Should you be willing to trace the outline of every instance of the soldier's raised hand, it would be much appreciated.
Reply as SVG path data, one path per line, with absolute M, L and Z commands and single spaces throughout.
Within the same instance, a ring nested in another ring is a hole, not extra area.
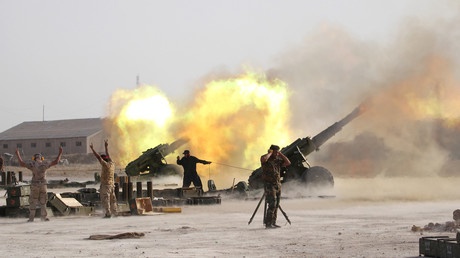
M 107 138 L 104 142 L 106 148 L 107 146 L 108 148 L 108 140 Z

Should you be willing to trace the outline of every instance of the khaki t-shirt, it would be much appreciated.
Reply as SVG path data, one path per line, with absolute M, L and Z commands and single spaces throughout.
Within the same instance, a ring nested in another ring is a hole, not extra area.
M 100 161 L 100 162 L 102 166 L 101 179 L 101 185 L 113 185 L 114 183 L 114 176 L 115 166 L 115 162 L 111 161 L 107 162 L 103 160 Z
M 45 182 L 46 184 L 46 171 L 50 166 L 51 163 L 47 161 L 33 161 L 26 163 L 26 167 L 32 171 L 33 175 L 32 179 L 32 183 L 37 182 Z

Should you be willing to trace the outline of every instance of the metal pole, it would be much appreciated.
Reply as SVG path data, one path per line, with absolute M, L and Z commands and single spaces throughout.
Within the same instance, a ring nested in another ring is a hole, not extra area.
M 263 224 L 266 225 L 266 221 L 265 218 L 266 220 L 267 206 L 268 204 L 266 199 L 265 198 L 264 211 Z
M 136 188 L 136 194 L 137 198 L 141 198 L 143 197 L 142 182 L 137 182 L 136 186 L 137 190 Z
M 153 197 L 153 192 L 152 181 L 148 181 L 147 184 L 147 196 L 151 198 L 153 201 L 154 195 Z
M 256 207 L 256 208 L 251 217 L 248 223 L 248 225 L 251 223 L 261 203 L 265 196 L 265 191 L 264 193 L 259 201 L 257 206 Z
M 289 224 L 291 225 L 291 221 L 289 219 L 287 215 L 281 207 L 280 204 L 278 207 L 279 209 L 282 213 L 286 219 Z

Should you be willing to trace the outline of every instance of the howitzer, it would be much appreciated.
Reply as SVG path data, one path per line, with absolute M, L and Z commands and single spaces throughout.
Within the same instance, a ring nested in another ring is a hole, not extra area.
M 281 152 L 291 161 L 291 165 L 285 168 L 281 176 L 283 178 L 282 182 L 286 182 L 294 180 L 299 180 L 307 185 L 332 187 L 334 184 L 334 180 L 332 175 L 326 168 L 318 166 L 311 167 L 306 158 L 310 154 L 315 151 L 338 132 L 347 124 L 361 114 L 363 110 L 363 105 L 360 105 L 344 118 L 330 126 L 312 138 L 308 137 L 298 139 L 289 145 L 281 149 Z M 263 181 L 261 177 L 262 172 L 261 168 L 257 168 L 251 175 L 248 180 L 250 188 L 254 189 L 263 188 Z
M 137 158 L 136 160 L 132 161 L 126 166 L 125 171 L 128 176 L 142 176 L 146 175 L 149 176 L 170 175 L 179 174 L 180 170 L 178 166 L 171 164 L 167 164 L 165 157 L 173 152 L 187 141 L 183 139 L 180 139 L 170 144 L 160 144 L 157 146 L 144 151 L 142 155 Z

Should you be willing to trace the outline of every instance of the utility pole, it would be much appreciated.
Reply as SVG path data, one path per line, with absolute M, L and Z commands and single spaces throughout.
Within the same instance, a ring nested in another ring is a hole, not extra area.
M 42 119 L 43 123 L 45 121 L 44 117 L 45 119 L 45 106 L 43 103 L 42 115 Z

